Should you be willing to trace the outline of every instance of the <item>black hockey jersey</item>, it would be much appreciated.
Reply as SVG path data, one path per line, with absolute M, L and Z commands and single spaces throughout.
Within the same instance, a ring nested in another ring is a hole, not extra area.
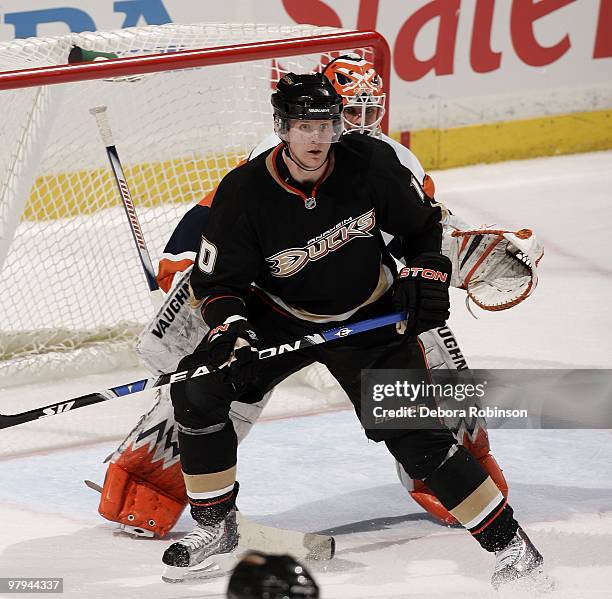
M 394 150 L 382 141 L 364 135 L 345 135 L 333 148 L 333 156 L 326 174 L 314 187 L 309 197 L 282 179 L 276 164 L 282 145 L 231 171 L 220 183 L 202 234 L 202 241 L 191 278 L 191 286 L 197 299 L 223 295 L 245 295 L 253 283 L 282 307 L 297 316 L 321 322 L 346 319 L 368 301 L 376 289 L 390 287 L 395 268 L 381 237 L 381 231 L 401 237 L 404 256 L 408 260 L 425 251 L 440 251 L 441 237 L 440 208 L 432 206 L 414 174 L 400 163 Z

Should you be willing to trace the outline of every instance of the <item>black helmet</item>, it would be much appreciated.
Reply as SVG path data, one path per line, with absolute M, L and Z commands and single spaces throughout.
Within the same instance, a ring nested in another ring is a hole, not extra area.
M 236 566 L 229 580 L 227 595 L 227 599 L 260 599 L 264 597 L 268 599 L 319 599 L 319 588 L 308 571 L 289 555 L 268 555 L 257 552 L 249 552 Z
M 334 127 L 334 137 L 332 141 L 338 141 L 342 131 L 342 121 L 343 99 L 325 76 L 319 73 L 315 74 L 301 74 L 287 73 L 277 83 L 276 92 L 271 95 L 271 102 L 274 109 L 275 131 L 281 139 L 287 141 L 286 135 L 289 128 L 288 119 L 309 120 L 331 120 Z
M 328 79 L 320 73 L 299 75 L 289 72 L 278 81 L 275 93 L 272 94 L 271 101 L 274 108 L 274 113 L 284 118 L 300 119 L 304 120 L 313 119 L 332 119 L 340 116 L 343 108 L 343 100 Z

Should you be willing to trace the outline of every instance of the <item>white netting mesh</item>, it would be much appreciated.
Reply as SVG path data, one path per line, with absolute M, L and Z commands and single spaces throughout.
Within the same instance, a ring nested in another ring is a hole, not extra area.
M 280 71 L 309 72 L 325 61 L 325 54 L 309 55 L 165 72 L 141 76 L 5 91 L 0 94 L 0 106 L 5 117 L 1 123 L 4 152 L 0 152 L 0 264 L 3 292 L 0 297 L 0 388 L 31 381 L 36 376 L 66 376 L 76 362 L 103 370 L 118 363 L 110 354 L 124 349 L 123 365 L 135 362 L 130 349 L 136 334 L 153 313 L 145 280 L 90 108 L 100 104 L 108 105 L 109 119 L 151 256 L 155 265 L 174 226 L 187 209 L 215 186 L 223 175 L 271 130 L 270 92 Z M 169 25 L 21 40 L 0 44 L 0 70 L 11 70 L 66 63 L 72 46 L 99 52 L 111 52 L 120 57 L 329 33 L 328 27 L 231 24 Z

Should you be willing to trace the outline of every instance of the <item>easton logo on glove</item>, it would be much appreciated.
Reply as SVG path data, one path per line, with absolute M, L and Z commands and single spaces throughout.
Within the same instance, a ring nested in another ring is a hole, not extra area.
M 419 276 L 425 279 L 446 282 L 448 277 L 448 273 L 444 273 L 436 270 L 419 267 L 403 267 L 398 275 L 398 278 L 417 277 Z
M 393 305 L 396 310 L 408 312 L 408 321 L 406 325 L 396 327 L 399 333 L 404 334 L 417 335 L 425 331 L 442 326 L 449 317 L 450 303 L 448 287 L 450 283 L 452 271 L 452 263 L 447 257 L 435 252 L 429 252 L 420 255 L 413 259 L 409 265 L 401 269 L 398 275 L 393 295 Z

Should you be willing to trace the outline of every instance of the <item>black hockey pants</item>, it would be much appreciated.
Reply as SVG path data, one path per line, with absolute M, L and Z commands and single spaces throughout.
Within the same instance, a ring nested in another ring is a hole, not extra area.
M 350 398 L 358 417 L 360 416 L 361 369 L 399 369 L 426 370 L 426 362 L 422 348 L 416 338 L 397 334 L 394 324 L 379 329 L 302 350 L 287 352 L 260 362 L 257 381 L 238 391 L 219 374 L 211 374 L 172 385 L 171 394 L 179 430 L 179 440 L 183 471 L 189 474 L 202 474 L 223 471 L 236 464 L 237 441 L 231 421 L 228 417 L 231 401 L 253 403 L 262 399 L 263 395 L 291 374 L 314 362 L 319 362 L 325 365 Z M 392 455 L 400 462 L 411 477 L 422 479 L 429 475 L 444 459 L 455 440 L 448 430 L 366 430 L 365 434 L 374 441 L 384 441 Z M 299 320 L 287 314 L 258 292 L 253 292 L 248 301 L 249 322 L 254 326 L 259 336 L 262 348 L 288 343 L 306 335 L 340 325 L 340 323 L 313 324 Z M 342 325 L 393 312 L 389 292 L 376 302 L 364 308 Z M 206 362 L 206 352 L 200 349 L 181 361 L 179 368 L 184 369 Z
M 237 391 L 220 373 L 207 375 L 172 385 L 171 394 L 179 430 L 179 443 L 183 473 L 194 475 L 218 473 L 232 469 L 237 463 L 237 439 L 229 414 L 230 404 L 234 401 L 253 403 L 262 399 L 263 395 L 288 376 L 315 361 L 325 364 L 351 400 L 358 417 L 360 416 L 361 369 L 397 369 L 426 370 L 426 359 L 417 339 L 396 334 L 394 325 L 345 338 L 301 351 L 291 351 L 260 362 L 257 381 Z M 447 428 L 409 430 L 365 429 L 366 435 L 372 440 L 385 442 L 390 452 L 412 478 L 423 479 L 447 509 L 457 508 L 464 516 L 461 521 L 486 551 L 495 551 L 506 546 L 518 527 L 511 508 L 505 501 L 478 461 L 462 448 L 457 448 L 454 437 Z M 288 343 L 308 334 L 334 327 L 337 323 L 315 326 L 288 316 L 265 298 L 252 294 L 248 302 L 249 321 L 258 331 L 262 348 Z M 222 511 L 218 499 L 192 503 L 192 514 L 196 520 L 213 518 L 209 503 L 213 501 L 219 514 L 215 514 L 216 521 L 223 517 L 235 499 L 234 489 Z M 361 310 L 345 324 L 393 312 L 389 294 L 387 294 L 377 302 Z M 205 351 L 197 351 L 180 362 L 180 368 L 189 368 L 206 362 Z

